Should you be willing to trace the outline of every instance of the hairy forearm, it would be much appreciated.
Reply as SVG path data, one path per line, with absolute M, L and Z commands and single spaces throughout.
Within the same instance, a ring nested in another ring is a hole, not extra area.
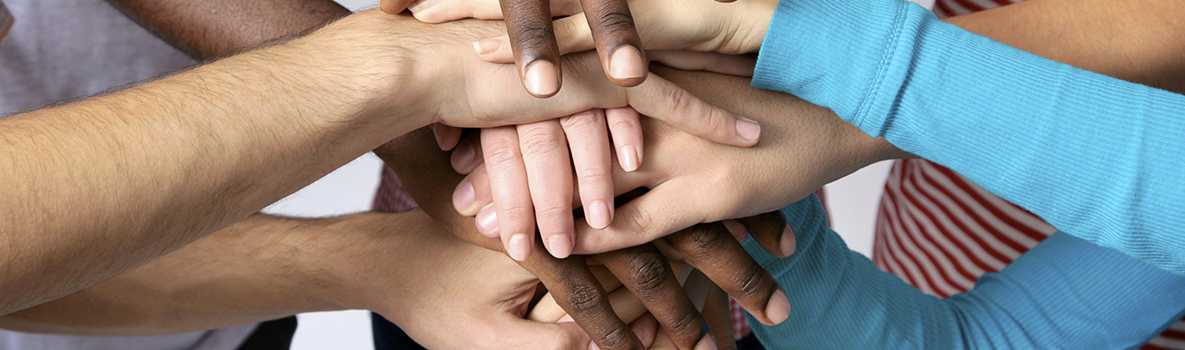
M 373 59 L 333 45 L 350 42 L 353 32 L 342 28 L 313 34 L 319 39 L 304 39 L 234 57 L 144 85 L 103 96 L 14 116 L 0 121 L 0 182 L 9 185 L 0 203 L 0 314 L 6 314 L 66 295 L 173 250 L 197 238 L 242 219 L 404 131 L 418 127 L 422 121 L 398 116 L 371 117 L 370 95 L 391 86 L 376 87 L 373 75 L 351 74 L 351 69 Z
M 1116 1 L 1104 0 L 1032 0 L 983 12 L 947 19 L 950 23 L 1032 53 L 1099 73 L 1177 92 L 1185 92 L 1185 42 L 1179 40 L 1185 32 L 1184 8 L 1179 1 L 1169 0 Z
M 153 334 L 212 328 L 261 320 L 307 311 L 332 309 L 332 302 L 314 297 L 309 289 L 320 287 L 317 283 L 309 283 L 316 274 L 302 269 L 302 265 L 294 261 L 326 240 L 326 235 L 336 235 L 351 218 L 313 220 L 301 220 L 257 215 L 191 244 L 156 261 L 66 297 L 0 318 L 0 327 L 23 331 L 92 334 Z
M 200 1 L 179 0 L 108 0 L 143 26 L 152 30 L 168 42 L 200 59 L 220 57 L 247 50 L 274 40 L 293 36 L 321 26 L 333 20 L 349 15 L 350 11 L 331 0 L 211 0 Z

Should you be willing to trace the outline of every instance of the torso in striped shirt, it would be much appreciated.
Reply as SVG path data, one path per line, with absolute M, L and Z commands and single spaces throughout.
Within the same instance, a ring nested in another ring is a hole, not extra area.
M 998 271 L 1056 230 L 1034 215 L 980 188 L 949 169 L 922 159 L 900 160 L 892 167 L 878 213 L 873 259 L 880 268 L 894 274 L 926 293 L 945 298 L 969 290 L 983 273 Z M 1011 0 L 936 0 L 934 10 L 940 17 L 956 16 L 1018 2 Z M 1185 322 L 1177 322 L 1159 336 L 1152 339 L 1144 348 L 1185 349 Z

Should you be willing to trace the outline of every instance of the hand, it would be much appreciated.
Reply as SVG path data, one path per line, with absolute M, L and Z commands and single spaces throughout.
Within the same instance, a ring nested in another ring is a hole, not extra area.
M 670 239 L 692 244 L 673 245 L 685 252 L 680 255 L 700 257 L 693 265 L 701 269 L 718 284 L 729 290 L 761 321 L 776 324 L 788 317 L 789 303 L 767 272 L 760 268 L 724 230 L 718 228 L 707 230 L 688 230 Z M 499 242 L 476 233 L 470 220 L 457 214 L 447 196 L 447 190 L 461 179 L 449 170 L 447 156 L 433 150 L 432 139 L 426 129 L 397 140 L 375 151 L 395 171 L 421 207 L 450 232 L 466 241 L 491 249 L 500 249 Z M 532 254 L 521 264 L 539 278 L 557 298 L 557 302 L 571 313 L 573 319 L 604 349 L 628 348 L 639 342 L 625 332 L 627 325 L 614 315 L 605 291 L 598 287 L 583 255 L 560 260 L 545 254 Z M 703 322 L 686 296 L 679 296 L 670 268 L 651 245 L 643 245 L 621 253 L 589 258 L 605 266 L 639 297 L 668 333 L 677 335 L 678 343 L 692 346 L 702 339 Z
M 410 8 L 417 18 L 435 23 L 469 17 L 488 19 L 501 19 L 505 15 L 508 37 L 506 49 L 516 61 L 526 90 L 536 97 L 549 97 L 559 92 L 562 81 L 560 54 L 551 20 L 553 16 L 573 15 L 583 8 L 584 14 L 581 30 L 589 32 L 593 38 L 603 70 L 612 82 L 622 86 L 636 86 L 646 79 L 648 63 L 631 11 L 631 4 L 625 0 L 561 0 L 478 0 L 474 1 L 420 0 Z M 384 0 L 381 5 L 384 10 L 390 13 L 402 12 L 411 2 L 406 0 Z M 664 3 L 671 5 L 667 10 L 677 10 L 682 4 Z
M 631 0 L 629 5 L 637 22 L 637 30 L 646 40 L 642 48 L 646 50 L 686 50 L 727 54 L 733 55 L 755 53 L 759 49 L 777 4 L 775 0 L 748 0 L 733 4 L 720 4 L 707 1 L 657 0 Z M 601 47 L 595 38 L 597 34 L 589 30 L 587 16 L 575 15 L 556 20 L 554 26 L 560 55 L 581 52 Z M 504 35 L 477 41 L 473 47 L 484 60 L 500 63 L 509 63 L 515 60 L 510 37 Z M 465 8 L 481 7 L 483 2 L 490 2 L 494 0 L 475 0 L 466 2 L 444 1 L 433 9 L 435 14 L 455 14 L 466 13 Z
M 843 122 L 825 109 L 804 103 L 790 96 L 750 89 L 743 79 L 709 75 L 705 73 L 671 74 L 676 82 L 723 106 L 757 115 L 770 127 L 767 141 L 755 149 L 740 151 L 708 144 L 643 118 L 647 142 L 647 166 L 634 173 L 614 172 L 616 194 L 649 187 L 648 192 L 618 208 L 615 221 L 603 231 L 577 224 L 576 254 L 585 254 L 609 251 L 648 242 L 696 224 L 749 216 L 778 209 L 817 190 L 824 184 L 879 160 L 903 155 L 884 140 L 870 138 Z M 467 177 L 478 191 L 485 189 L 484 171 L 479 169 Z M 479 200 L 491 197 L 478 193 L 476 206 L 484 206 Z
M 322 255 L 312 259 L 311 266 L 331 271 L 332 278 L 325 281 L 332 291 L 325 293 L 345 308 L 360 308 L 374 310 L 399 325 L 415 340 L 428 348 L 475 349 L 537 348 L 586 349 L 590 339 L 576 324 L 525 318 L 539 283 L 537 278 L 501 254 L 464 243 L 440 231 L 439 225 L 422 212 L 404 214 L 370 214 L 368 220 L 391 222 L 384 224 L 365 223 L 349 234 L 326 238 L 333 241 Z M 645 308 L 606 272 L 601 272 L 603 286 L 610 293 L 613 306 L 624 320 L 635 321 L 630 330 L 644 340 L 652 340 L 657 325 L 641 318 Z M 374 231 L 374 227 L 385 227 L 391 229 Z M 389 218 L 399 216 L 398 222 Z

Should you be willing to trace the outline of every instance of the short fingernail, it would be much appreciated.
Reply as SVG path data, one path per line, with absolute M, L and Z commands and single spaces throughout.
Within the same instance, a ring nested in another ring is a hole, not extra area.
M 499 229 L 496 211 L 491 203 L 490 205 L 484 207 L 478 212 L 476 220 L 477 227 L 479 232 L 488 237 L 496 237 Z
M 573 248 L 573 244 L 570 238 L 570 235 L 562 234 L 553 234 L 547 241 L 547 248 L 553 256 L 559 259 L 567 258 L 571 253 Z
M 469 215 L 476 201 L 476 193 L 474 187 L 468 179 L 464 179 L 455 190 L 452 197 L 453 203 L 458 212 L 465 215 Z
M 599 346 L 594 342 L 590 342 L 589 346 L 589 350 L 600 350 Z
M 550 96 L 556 93 L 559 87 L 559 79 L 556 70 L 556 65 L 551 62 L 544 60 L 537 60 L 527 65 L 526 69 L 525 78 L 526 87 L 530 93 L 536 96 Z
M 796 238 L 792 230 L 789 226 L 786 226 L 782 234 L 779 244 L 781 252 L 783 258 L 788 257 L 794 254 L 796 249 Z
M 619 148 L 618 155 L 620 163 L 624 171 L 629 172 L 633 172 L 640 168 L 640 161 L 638 152 L 636 147 L 630 146 L 623 146 Z
M 597 229 L 602 229 L 608 227 L 611 221 L 611 215 L 610 210 L 606 202 L 602 200 L 593 201 L 587 208 L 585 213 L 587 221 L 590 226 Z
M 475 146 L 474 144 L 467 143 L 458 147 L 453 154 L 453 165 L 456 171 L 460 173 L 467 173 L 473 170 L 473 169 L 477 164 L 477 160 Z
M 623 80 L 637 79 L 645 77 L 647 70 L 646 64 L 640 52 L 636 47 L 629 45 L 619 47 L 610 55 L 610 76 L 616 79 Z
M 697 343 L 694 348 L 694 350 L 717 350 L 718 348 L 716 342 L 714 338 L 711 334 L 705 334 Z
M 437 3 L 437 1 L 427 0 L 419 0 L 414 3 L 407 8 L 414 13 L 419 12 L 426 10 L 431 7 Z
M 525 261 L 529 253 L 529 242 L 526 234 L 518 233 L 512 235 L 507 242 L 507 254 L 513 259 L 520 262 Z
M 765 312 L 766 317 L 775 325 L 780 324 L 786 320 L 789 316 L 791 306 L 785 293 L 779 288 L 771 297 L 766 307 Z
M 558 320 L 557 323 L 574 323 L 574 321 L 570 315 L 565 315 Z
M 752 120 L 743 118 L 736 121 L 736 130 L 738 135 L 745 140 L 749 142 L 755 142 L 759 139 L 761 132 L 761 128 L 759 124 Z
M 475 52 L 480 56 L 487 55 L 493 53 L 499 49 L 501 45 L 501 41 L 496 38 L 489 38 L 476 41 L 473 44 Z
M 746 227 L 742 224 L 734 220 L 727 220 L 722 222 L 725 227 L 734 237 L 738 241 L 744 241 L 748 236 L 748 232 Z

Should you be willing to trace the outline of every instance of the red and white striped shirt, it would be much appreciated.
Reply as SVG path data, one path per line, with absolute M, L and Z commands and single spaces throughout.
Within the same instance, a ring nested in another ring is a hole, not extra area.
M 982 189 L 949 169 L 923 159 L 899 160 L 893 167 L 886 184 L 878 215 L 872 258 L 878 267 L 893 274 L 926 293 L 944 298 L 969 290 L 980 276 L 987 272 L 996 272 L 1053 233 L 1055 229 L 1033 214 Z M 941 17 L 956 16 L 1014 3 L 1022 0 L 936 0 L 934 10 Z M 1185 322 L 1178 321 L 1160 335 L 1150 340 L 1144 349 L 1185 349 Z

